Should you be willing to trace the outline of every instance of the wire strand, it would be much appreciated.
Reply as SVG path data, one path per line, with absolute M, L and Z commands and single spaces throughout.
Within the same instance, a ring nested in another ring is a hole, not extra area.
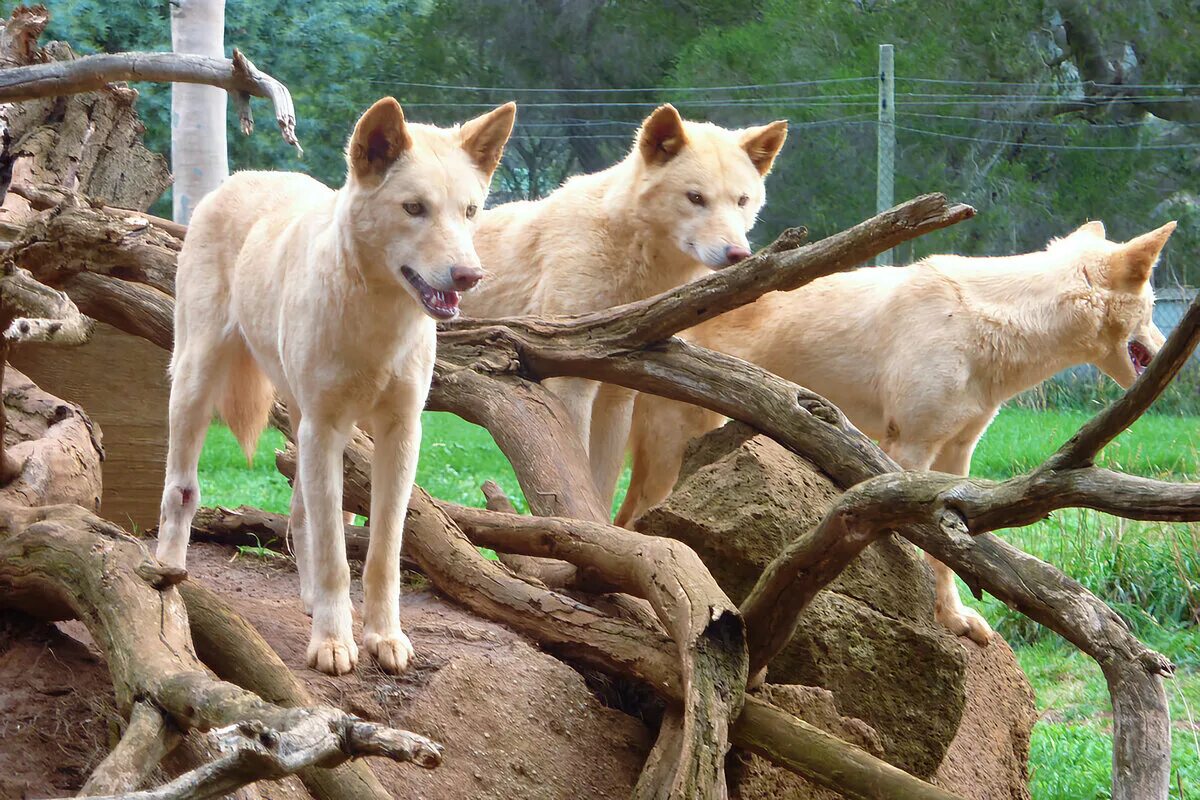
M 1200 143 L 1183 143 L 1175 144 L 1122 146 L 1080 145 L 1059 145 L 1046 143 L 1022 142 L 976 137 L 917 128 L 896 124 L 895 129 L 917 134 L 980 143 L 1063 151 L 1124 151 L 1200 149 Z

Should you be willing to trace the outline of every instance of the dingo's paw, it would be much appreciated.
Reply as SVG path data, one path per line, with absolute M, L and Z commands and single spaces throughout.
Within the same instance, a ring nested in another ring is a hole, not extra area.
M 414 656 L 414 650 L 408 637 L 398 629 L 393 633 L 385 635 L 376 633 L 365 633 L 364 638 L 364 645 L 367 651 L 385 672 L 395 675 L 401 674 L 406 671 Z
M 992 635 L 992 630 L 984 618 L 976 611 L 967 607 L 961 607 L 957 609 L 939 610 L 936 615 L 938 621 L 955 635 L 967 637 L 980 646 L 988 646 Z
M 346 674 L 352 671 L 356 667 L 358 656 L 358 649 L 352 639 L 341 641 L 335 638 L 313 638 L 310 642 L 307 649 L 307 663 L 309 667 L 326 674 L 336 676 Z

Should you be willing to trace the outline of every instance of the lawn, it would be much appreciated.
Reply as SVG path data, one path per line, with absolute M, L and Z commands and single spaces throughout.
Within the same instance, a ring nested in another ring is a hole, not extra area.
M 1167 685 L 1175 725 L 1172 799 L 1200 798 L 1200 538 L 1200 525 L 1135 524 L 1087 510 L 1071 509 L 1030 527 L 1000 533 L 1015 545 L 1062 568 L 1121 612 L 1144 641 L 1173 659 L 1180 671 Z M 1110 796 L 1111 711 L 1103 678 L 1096 664 L 1053 635 L 989 597 L 974 603 L 1011 642 L 1034 687 L 1041 719 L 1035 728 L 1031 753 L 1032 789 L 1034 800 L 1098 800 Z M 449 414 L 426 412 L 418 482 L 435 496 L 472 505 L 484 504 L 478 485 L 488 477 L 500 483 L 521 509 L 525 507 L 513 472 L 486 432 Z M 200 464 L 204 505 L 249 504 L 286 514 L 291 490 L 273 466 L 273 450 L 282 445 L 280 434 L 269 430 L 260 444 L 253 467 L 248 468 L 228 429 L 213 425 Z M 973 475 L 1000 480 L 1033 467 L 1067 438 L 1089 415 L 1080 411 L 1040 411 L 1009 407 L 1000 414 L 980 444 L 973 462 Z M 1144 417 L 1106 449 L 1100 463 L 1112 468 L 1150 477 L 1200 480 L 1200 417 L 1155 415 Z M 626 472 L 618 489 L 618 504 L 629 480 Z

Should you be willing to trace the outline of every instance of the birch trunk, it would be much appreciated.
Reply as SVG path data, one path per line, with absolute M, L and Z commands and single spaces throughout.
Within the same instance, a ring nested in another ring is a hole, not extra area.
M 172 170 L 174 174 L 173 217 L 176 222 L 186 224 L 199 201 L 228 175 L 226 140 L 226 92 L 218 87 L 177 83 L 172 85 Z M 224 56 L 224 0 L 176 0 L 171 9 L 172 46 L 175 53 L 188 53 L 220 58 Z

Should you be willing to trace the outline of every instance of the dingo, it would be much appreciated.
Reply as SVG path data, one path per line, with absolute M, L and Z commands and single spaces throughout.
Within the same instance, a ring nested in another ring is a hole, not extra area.
M 1004 401 L 1070 366 L 1091 362 L 1125 388 L 1133 383 L 1165 341 L 1152 319 L 1153 295 L 1148 279 L 1175 221 L 1123 244 L 1106 241 L 1103 224 L 1092 221 L 1037 253 L 997 258 L 934 256 L 910 266 L 868 268 L 824 278 L 793 292 L 775 293 L 685 332 L 687 340 L 747 360 L 823 395 L 842 409 L 854 425 L 873 438 L 903 467 L 967 475 L 974 447 Z M 616 522 L 626 525 L 671 493 L 688 440 L 722 423 L 718 414 L 649 395 L 639 395 L 632 429 L 633 477 Z M 985 645 L 992 631 L 976 612 L 962 605 L 950 569 L 930 558 L 936 576 L 937 618 L 952 631 Z
M 455 317 L 461 292 L 470 289 L 484 276 L 471 240 L 474 221 L 513 125 L 515 107 L 510 103 L 451 130 L 407 123 L 396 99 L 384 98 L 358 120 L 348 146 L 348 176 L 343 188 L 336 191 L 297 173 L 248 172 L 234 175 L 198 205 L 179 259 L 170 412 L 170 440 L 157 555 L 163 563 L 184 567 L 191 520 L 199 504 L 197 461 L 215 405 L 249 457 L 266 422 L 275 386 L 288 407 L 299 449 L 291 522 L 304 603 L 313 616 L 308 665 L 328 674 L 344 674 L 356 666 L 347 563 L 342 532 L 342 452 L 356 421 L 367 421 L 377 443 L 372 471 L 371 542 L 364 569 L 363 645 L 387 673 L 406 670 L 413 649 L 399 622 L 401 534 L 419 451 L 421 413 L 430 385 L 435 349 L 435 320 Z
M 604 309 L 651 296 L 750 256 L 747 234 L 765 200 L 764 179 L 786 138 L 787 124 L 781 121 L 742 130 L 728 130 L 708 123 L 684 122 L 673 106 L 662 105 L 645 120 L 626 159 L 603 172 L 575 177 L 541 201 L 511 203 L 483 212 L 474 243 L 489 274 L 485 288 L 464 302 L 464 312 L 475 317 L 572 314 Z M 561 397 L 590 457 L 594 479 L 602 497 L 610 499 L 621 467 L 633 402 L 633 392 L 588 380 L 564 378 L 546 382 Z

